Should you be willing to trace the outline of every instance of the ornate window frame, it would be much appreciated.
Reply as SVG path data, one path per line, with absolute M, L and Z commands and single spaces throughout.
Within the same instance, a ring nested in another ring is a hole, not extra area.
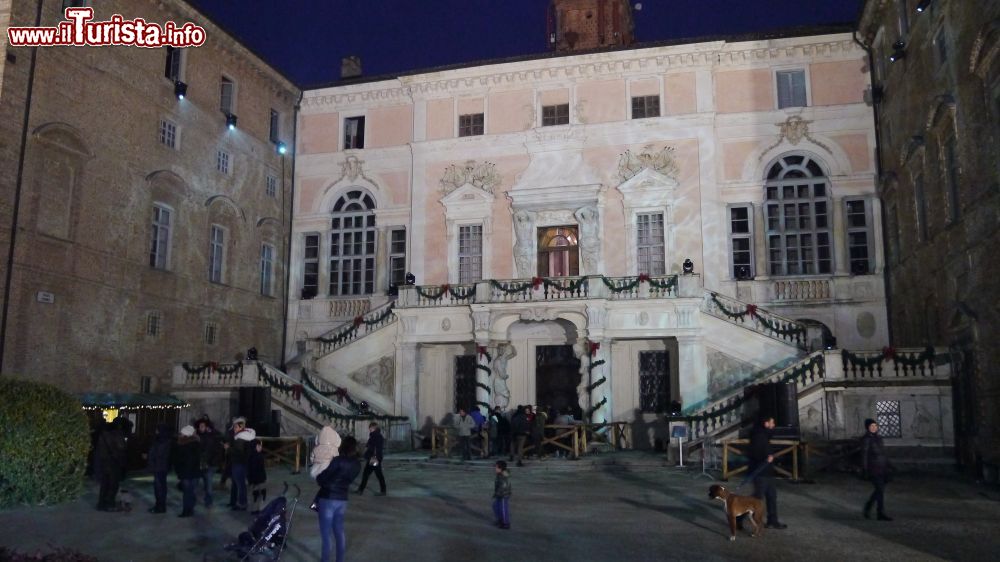
M 482 279 L 492 278 L 492 208 L 495 197 L 492 193 L 474 186 L 470 183 L 466 183 L 441 198 L 440 202 L 445 208 L 447 240 L 447 256 L 448 283 L 459 283 L 459 231 L 461 226 L 482 225 Z
M 662 213 L 664 222 L 664 260 L 666 271 L 670 271 L 671 253 L 675 245 L 675 227 L 673 219 L 673 211 L 676 204 L 676 191 L 679 185 L 676 180 L 651 168 L 645 168 L 619 185 L 617 189 L 622 193 L 625 217 L 627 268 L 629 274 L 637 275 L 644 272 L 638 271 L 638 214 Z

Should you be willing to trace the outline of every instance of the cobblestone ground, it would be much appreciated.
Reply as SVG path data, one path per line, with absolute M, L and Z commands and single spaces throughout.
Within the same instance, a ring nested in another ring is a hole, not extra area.
M 942 476 L 902 475 L 888 487 L 888 510 L 895 522 L 866 521 L 859 510 L 871 487 L 849 475 L 822 474 L 812 483 L 779 482 L 779 512 L 788 530 L 768 530 L 757 540 L 743 534 L 730 543 L 720 503 L 707 500 L 707 487 L 713 482 L 688 471 L 656 466 L 591 466 L 552 459 L 513 469 L 512 530 L 494 529 L 490 507 L 493 473 L 490 463 L 432 465 L 387 459 L 388 497 L 351 496 L 347 517 L 348 559 L 364 561 L 419 561 L 458 560 L 494 561 L 631 560 L 996 560 L 1000 545 L 1000 492 Z M 137 496 L 132 513 L 95 512 L 96 486 L 90 484 L 82 499 L 62 506 L 0 512 L 0 544 L 26 550 L 56 546 L 77 548 L 104 561 L 226 561 L 222 547 L 248 525 L 251 516 L 215 507 L 208 511 L 199 504 L 195 518 L 178 519 L 180 494 L 171 485 L 168 515 L 148 515 L 152 492 L 149 477 L 132 477 L 124 485 Z M 317 560 L 320 541 L 315 514 L 307 508 L 315 489 L 306 475 L 292 475 L 283 468 L 269 470 L 269 484 L 273 494 L 284 480 L 302 485 L 302 503 L 294 515 L 288 548 L 282 559 L 292 561 Z M 228 501 L 228 493 L 219 491 L 216 497 Z

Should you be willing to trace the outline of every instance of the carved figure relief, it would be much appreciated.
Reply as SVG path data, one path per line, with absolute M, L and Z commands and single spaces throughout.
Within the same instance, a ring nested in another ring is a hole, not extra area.
M 808 125 L 813 121 L 804 120 L 801 116 L 793 115 L 788 118 L 785 122 L 775 124 L 780 130 L 778 139 L 770 146 L 760 153 L 760 159 L 774 148 L 780 145 L 782 141 L 787 139 L 790 144 L 795 145 L 799 144 L 803 139 L 807 139 L 813 143 L 831 153 L 829 148 L 824 144 L 811 136 Z
M 469 160 L 461 165 L 452 165 L 447 167 L 440 182 L 443 193 L 448 194 L 462 186 L 468 184 L 492 194 L 495 188 L 501 184 L 502 177 L 496 170 L 495 164 L 488 162 L 478 162 L 474 160 Z
M 579 249 L 585 274 L 597 274 L 600 258 L 599 217 L 598 208 L 591 206 L 579 208 L 574 214 L 579 224 Z
M 513 218 L 515 233 L 517 238 L 514 250 L 514 255 L 517 272 L 519 277 L 532 277 L 534 273 L 535 227 L 534 215 L 530 212 L 521 210 L 515 213 Z
M 487 331 L 490 329 L 491 319 L 491 313 L 487 311 L 477 311 L 473 313 L 473 317 L 474 329 L 477 331 Z
M 376 362 L 368 365 L 350 375 L 350 378 L 359 384 L 368 388 L 383 396 L 392 397 L 394 388 L 394 357 L 390 355 L 382 358 Z
M 444 318 L 441 322 L 441 327 L 442 331 L 449 331 L 451 327 L 451 322 L 449 318 Z
M 618 176 L 623 182 L 633 177 L 644 169 L 649 168 L 666 176 L 676 179 L 679 169 L 674 157 L 674 151 L 672 147 L 666 146 L 655 152 L 652 145 L 647 145 L 642 152 L 634 153 L 629 150 L 619 156 Z
M 516 356 L 517 352 L 513 345 L 509 343 L 502 343 L 497 346 L 496 357 L 492 364 L 492 371 L 495 376 L 493 387 L 494 391 L 494 405 L 501 407 L 502 410 L 506 410 L 510 403 L 510 391 L 506 381 L 510 375 L 508 371 L 508 363 L 510 359 Z

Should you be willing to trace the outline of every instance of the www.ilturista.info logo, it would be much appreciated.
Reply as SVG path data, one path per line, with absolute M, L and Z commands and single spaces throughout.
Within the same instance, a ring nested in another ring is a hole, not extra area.
M 124 45 L 154 48 L 166 46 L 179 47 L 201 46 L 207 40 L 204 28 L 189 22 L 179 25 L 172 21 L 166 21 L 163 25 L 149 22 L 141 18 L 126 20 L 119 14 L 114 14 L 109 21 L 92 22 L 94 14 L 92 7 L 70 7 L 65 10 L 66 21 L 59 22 L 56 27 L 8 27 L 8 41 L 11 46 L 91 46 Z

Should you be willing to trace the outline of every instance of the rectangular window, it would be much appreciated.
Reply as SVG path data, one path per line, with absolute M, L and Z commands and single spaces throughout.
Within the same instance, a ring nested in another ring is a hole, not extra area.
M 753 208 L 750 204 L 729 207 L 729 225 L 731 268 L 731 275 L 737 280 L 754 278 L 753 245 L 754 241 L 753 230 Z
M 632 97 L 632 119 L 656 117 L 660 117 L 660 100 L 658 95 L 652 95 L 650 96 L 642 96 Z
M 550 126 L 568 124 L 569 122 L 569 103 L 565 104 L 561 104 L 545 106 L 542 107 L 542 126 Z
M 217 151 L 217 163 L 216 161 L 218 171 L 228 175 L 230 172 L 230 157 L 229 153 L 221 150 Z
M 176 124 L 169 120 L 161 119 L 159 123 L 159 142 L 168 147 L 173 149 L 177 149 L 177 143 L 178 137 Z
M 389 283 L 398 287 L 405 284 L 406 264 L 406 229 L 393 229 L 390 234 L 390 248 Z
M 276 144 L 280 141 L 280 113 L 273 109 L 270 110 L 269 131 L 269 141 Z
M 210 260 L 209 267 L 209 280 L 213 283 L 222 283 L 223 277 L 223 267 L 225 255 L 225 229 L 217 225 L 212 225 L 210 232 L 210 249 L 209 256 Z
M 271 198 L 276 198 L 277 190 L 277 178 L 274 176 L 268 175 L 266 179 L 266 195 Z
M 88 4 L 88 0 L 63 0 L 62 5 L 64 11 L 66 8 L 75 7 L 86 7 Z
M 182 50 L 178 48 L 170 46 L 166 46 L 166 53 L 165 68 L 164 75 L 172 82 L 176 82 L 180 80 Z
M 637 217 L 637 262 L 639 274 L 658 275 L 665 275 L 665 246 L 663 213 L 639 213 Z
M 790 71 L 782 71 L 776 72 L 777 87 L 778 93 L 778 108 L 781 109 L 791 107 L 805 107 L 807 103 L 805 72 L 804 70 L 794 70 Z
M 222 76 L 220 80 L 220 109 L 224 114 L 229 115 L 235 113 L 235 83 L 230 79 L 224 76 Z
M 484 113 L 474 113 L 476 114 L 459 115 L 459 137 L 484 135 Z
M 947 203 L 948 205 L 947 213 L 949 222 L 953 223 L 958 221 L 960 217 L 960 203 L 958 187 L 959 173 L 959 169 L 956 140 L 954 135 L 949 135 L 945 141 L 943 147 L 943 153 L 944 159 Z
M 344 149 L 360 149 L 364 148 L 365 118 L 364 116 L 353 117 L 345 118 L 344 123 Z
M 218 332 L 219 326 L 214 322 L 206 322 L 205 327 L 204 336 L 204 340 L 205 344 L 210 345 L 215 345 L 218 340 Z
M 671 400 L 671 389 L 669 371 L 669 354 L 665 351 L 641 351 L 639 355 L 640 406 L 643 413 L 661 413 L 666 411 Z
M 260 269 L 260 294 L 266 296 L 273 296 L 274 262 L 274 247 L 268 244 L 262 244 L 261 248 Z
M 878 400 L 876 403 L 876 422 L 878 426 L 880 435 L 885 438 L 902 438 L 900 403 L 898 400 Z
M 482 225 L 468 225 L 459 227 L 459 284 L 472 283 L 482 279 Z
M 154 205 L 153 208 L 152 231 L 152 235 L 150 255 L 150 266 L 156 269 L 167 270 L 169 263 L 169 255 L 171 236 L 171 215 L 172 211 L 164 206 Z
M 146 321 L 145 332 L 147 336 L 156 338 L 160 334 L 162 325 L 162 318 L 160 312 L 156 311 L 149 311 L 146 316 Z
M 319 234 L 310 234 L 305 236 L 304 245 L 303 280 L 301 298 L 305 300 L 314 298 L 318 294 L 319 271 Z
M 845 215 L 847 234 L 848 262 L 851 274 L 856 275 L 864 275 L 871 274 L 874 270 L 874 253 L 870 201 L 863 199 L 845 200 Z
M 915 211 L 917 224 L 917 240 L 921 242 L 928 240 L 927 207 L 923 174 L 921 170 L 913 178 Z

